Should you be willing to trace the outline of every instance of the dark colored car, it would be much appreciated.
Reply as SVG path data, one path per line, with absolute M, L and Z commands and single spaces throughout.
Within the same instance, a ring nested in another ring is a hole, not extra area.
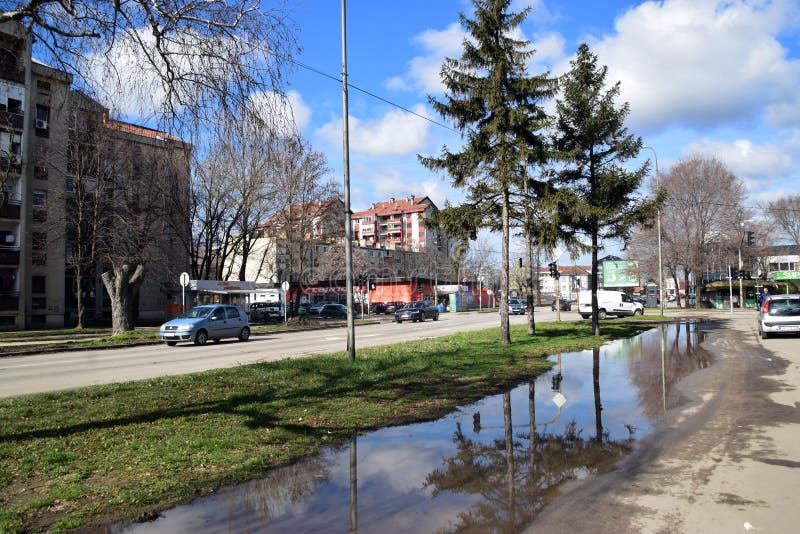
M 562 297 L 561 299 L 560 297 L 560 311 L 571 311 L 571 302 L 567 299 Z M 556 305 L 555 300 L 554 300 L 551 305 L 551 311 L 556 311 Z
M 380 314 L 385 313 L 385 309 L 386 307 L 385 303 L 381 302 L 374 302 L 369 305 L 371 306 L 370 307 L 371 313 L 378 314 Z
M 329 303 L 324 305 L 319 312 L 319 316 L 322 318 L 347 318 L 347 309 L 346 305 Z
M 384 312 L 386 314 L 392 314 L 405 306 L 405 303 L 400 301 L 393 301 L 385 303 Z
M 634 294 L 630 296 L 633 302 L 641 303 L 644 306 L 646 306 L 647 299 L 643 296 Z
M 796 294 L 785 294 L 781 295 L 770 295 L 763 299 L 759 308 L 758 323 L 758 330 L 761 337 L 765 339 L 777 333 L 800 333 L 800 295 Z
M 311 306 L 306 308 L 309 315 L 315 315 L 313 316 L 319 315 L 324 306 L 328 305 L 329 303 L 325 301 L 318 301 Z
M 406 320 L 410 320 L 416 322 L 420 322 L 425 320 L 428 318 L 432 318 L 435 322 L 439 317 L 439 313 L 437 308 L 431 301 L 414 301 L 409 303 L 395 312 L 395 318 L 396 322 L 401 323 Z
M 256 302 L 249 305 L 249 314 L 250 322 L 254 323 L 259 322 L 268 322 L 282 320 L 282 315 L 280 306 L 278 303 L 268 302 Z

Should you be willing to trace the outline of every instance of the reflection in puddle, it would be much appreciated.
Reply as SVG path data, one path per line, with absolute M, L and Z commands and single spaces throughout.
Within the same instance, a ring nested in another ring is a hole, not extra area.
M 673 384 L 692 371 L 710 365 L 708 354 L 699 346 L 702 336 L 695 321 L 664 325 L 630 339 L 612 341 L 600 349 L 554 355 L 555 369 L 529 383 L 462 408 L 438 421 L 383 429 L 351 440 L 350 444 L 271 472 L 267 477 L 237 486 L 224 488 L 217 493 L 165 512 L 157 521 L 114 528 L 118 532 L 379 532 L 449 532 L 472 531 L 516 532 L 527 526 L 541 509 L 558 496 L 560 483 L 610 469 L 630 448 L 634 440 L 648 434 L 667 410 L 682 401 Z

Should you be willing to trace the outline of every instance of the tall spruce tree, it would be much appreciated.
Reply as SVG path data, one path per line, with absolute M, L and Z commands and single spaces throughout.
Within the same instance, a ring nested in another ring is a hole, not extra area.
M 523 182 L 525 165 L 538 163 L 546 158 L 546 139 L 542 132 L 548 119 L 541 103 L 555 95 L 556 83 L 547 73 L 532 77 L 528 75 L 525 63 L 534 53 L 529 42 L 512 38 L 514 31 L 526 17 L 530 9 L 517 13 L 509 13 L 510 0 L 473 0 L 474 20 L 460 14 L 460 22 L 470 36 L 463 43 L 463 53 L 460 59 L 446 58 L 441 73 L 447 92 L 442 102 L 430 97 L 429 102 L 441 116 L 454 122 L 466 140 L 460 151 L 452 151 L 445 145 L 438 157 L 420 157 L 421 163 L 429 169 L 447 171 L 455 187 L 467 189 L 467 203 L 474 207 L 469 212 L 482 214 L 481 220 L 472 224 L 502 230 L 502 262 L 500 311 L 502 344 L 511 344 L 508 313 L 511 192 Z
M 616 102 L 620 91 L 619 81 L 607 90 L 605 82 L 608 67 L 598 67 L 597 58 L 584 43 L 578 49 L 570 71 L 561 78 L 562 99 L 557 99 L 557 120 L 553 145 L 564 166 L 557 178 L 563 203 L 559 212 L 566 227 L 589 239 L 592 258 L 591 286 L 592 296 L 592 328 L 595 335 L 600 335 L 597 300 L 598 252 L 605 240 L 618 238 L 626 241 L 635 225 L 651 220 L 663 198 L 663 193 L 654 199 L 644 200 L 637 192 L 649 167 L 649 161 L 632 171 L 623 166 L 625 162 L 637 156 L 643 145 L 641 138 L 629 134 L 624 124 L 629 111 L 628 103 L 617 106 Z

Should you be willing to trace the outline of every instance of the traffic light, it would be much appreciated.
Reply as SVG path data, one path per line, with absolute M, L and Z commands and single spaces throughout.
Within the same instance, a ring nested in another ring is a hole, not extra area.
M 738 278 L 741 279 L 745 279 L 746 276 L 745 273 L 744 269 L 739 269 L 738 272 Z
M 754 246 L 755 244 L 755 233 L 752 231 L 747 231 L 746 235 L 747 241 L 747 245 L 750 246 Z
M 556 262 L 551 262 L 549 265 L 549 276 L 554 278 L 558 278 L 559 274 L 558 267 Z
M 422 295 L 423 293 L 423 286 L 421 285 L 419 285 L 417 290 L 418 294 Z

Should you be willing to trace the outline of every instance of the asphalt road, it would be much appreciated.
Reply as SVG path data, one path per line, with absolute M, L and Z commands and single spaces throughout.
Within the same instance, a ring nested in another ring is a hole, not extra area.
M 0 398 L 101 384 L 138 380 L 170 375 L 178 375 L 265 361 L 271 361 L 346 350 L 346 328 L 251 336 L 250 341 L 242 343 L 232 339 L 199 347 L 186 342 L 170 348 L 165 345 L 153 345 L 116 349 L 80 351 L 0 358 Z M 356 348 L 415 340 L 492 327 L 499 324 L 498 313 L 443 313 L 439 320 L 420 323 L 405 323 L 383 322 L 379 324 L 358 326 L 355 332 Z M 537 321 L 555 321 L 555 313 L 543 308 L 536 308 Z M 579 319 L 577 312 L 562 312 L 562 319 Z M 512 324 L 525 323 L 527 316 L 511 316 Z

